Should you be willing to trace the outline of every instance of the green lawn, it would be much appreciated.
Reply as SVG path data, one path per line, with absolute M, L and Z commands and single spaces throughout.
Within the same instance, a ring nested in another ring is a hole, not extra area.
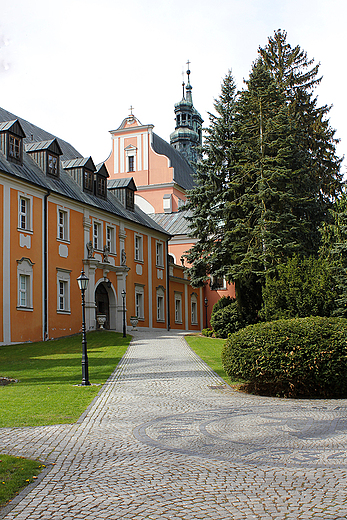
M 5 505 L 9 501 L 23 488 L 33 481 L 45 466 L 37 461 L 29 460 L 18 457 L 10 456 L 4 454 L 0 454 L 0 507 Z
M 4 346 L 0 346 L 0 376 L 17 379 L 19 382 L 0 387 L 0 427 L 16 427 L 49 425 L 75 422 L 94 398 L 102 386 L 91 386 L 85 387 L 77 386 L 81 381 L 81 335 L 51 341 Z M 125 352 L 130 340 L 130 335 L 123 339 L 122 334 L 106 331 L 87 333 L 89 369 L 89 379 L 92 384 L 102 385 L 114 370 Z
M 194 352 L 202 359 L 225 381 L 229 384 L 236 384 L 239 382 L 232 382 L 229 377 L 224 370 L 222 366 L 221 357 L 221 351 L 223 347 L 226 340 L 217 338 L 209 338 L 204 336 L 194 335 L 184 336 L 187 342 Z

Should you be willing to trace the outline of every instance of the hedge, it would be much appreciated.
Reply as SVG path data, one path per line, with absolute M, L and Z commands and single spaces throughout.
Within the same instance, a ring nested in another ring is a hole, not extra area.
M 310 317 L 275 321 L 251 325 L 229 336 L 222 351 L 222 361 L 224 369 L 232 379 L 242 379 L 248 381 L 248 389 L 256 393 L 285 397 L 341 398 L 347 396 L 347 320 L 343 318 Z

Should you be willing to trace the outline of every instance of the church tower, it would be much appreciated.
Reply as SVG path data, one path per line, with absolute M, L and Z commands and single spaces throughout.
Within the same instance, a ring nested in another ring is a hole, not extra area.
M 170 144 L 185 157 L 192 166 L 198 161 L 200 157 L 198 149 L 202 144 L 202 126 L 203 120 L 199 112 L 194 108 L 192 98 L 192 87 L 190 83 L 190 73 L 189 66 L 190 62 L 188 60 L 187 81 L 187 86 L 183 81 L 183 96 L 181 101 L 175 104 L 175 118 L 176 124 L 174 132 L 170 136 Z

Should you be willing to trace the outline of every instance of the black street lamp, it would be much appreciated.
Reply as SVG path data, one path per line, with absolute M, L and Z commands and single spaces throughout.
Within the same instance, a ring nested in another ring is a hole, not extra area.
M 204 300 L 205 308 L 205 327 L 207 330 L 208 326 L 207 309 L 208 307 L 208 300 L 206 296 Z
M 126 293 L 124 289 L 123 288 L 121 295 L 122 293 L 123 307 L 123 338 L 126 338 L 127 334 L 126 333 L 126 320 L 125 305 L 125 301 Z
M 77 279 L 78 285 L 81 291 L 82 301 L 82 382 L 81 386 L 88 386 L 90 385 L 88 373 L 88 368 L 87 345 L 86 335 L 85 316 L 85 292 L 88 286 L 89 278 L 85 274 L 82 269 L 81 274 Z

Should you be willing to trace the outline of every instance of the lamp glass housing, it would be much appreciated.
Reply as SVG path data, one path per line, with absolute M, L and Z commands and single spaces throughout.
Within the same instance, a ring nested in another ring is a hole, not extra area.
M 81 291 L 85 291 L 86 290 L 88 285 L 89 279 L 85 274 L 83 270 L 82 270 L 81 274 L 77 279 L 78 284 Z

